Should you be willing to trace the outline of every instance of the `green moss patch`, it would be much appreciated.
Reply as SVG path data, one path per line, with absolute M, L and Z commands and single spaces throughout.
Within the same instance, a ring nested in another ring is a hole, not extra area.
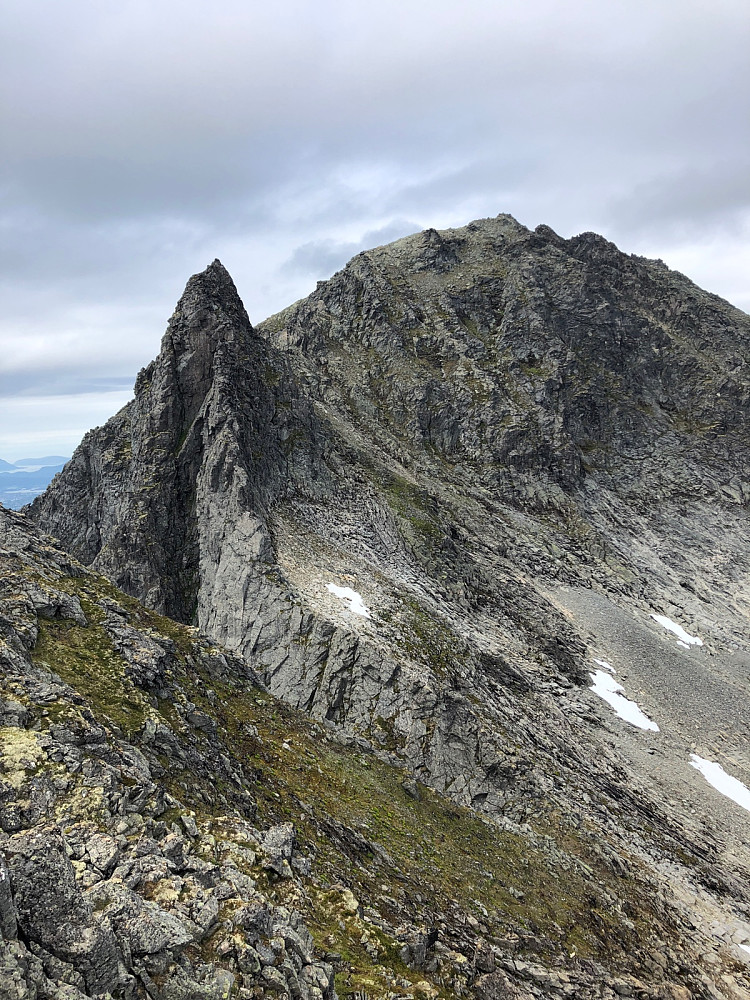
M 124 677 L 125 662 L 113 649 L 109 637 L 103 628 L 90 620 L 90 624 L 85 628 L 67 620 L 40 621 L 38 641 L 33 652 L 33 661 L 46 664 L 87 699 L 96 713 L 104 715 L 130 736 L 143 726 L 148 712 L 147 703 L 142 693 Z
M 532 846 L 528 838 L 506 831 L 421 785 L 416 799 L 402 787 L 405 773 L 335 739 L 308 717 L 258 692 L 239 693 L 216 688 L 220 707 L 216 713 L 229 750 L 255 773 L 259 824 L 294 821 L 302 854 L 309 851 L 316 860 L 313 874 L 324 892 L 326 882 L 335 887 L 345 872 L 346 885 L 360 902 L 398 923 L 400 912 L 408 911 L 413 922 L 427 924 L 456 908 L 476 923 L 475 934 L 532 940 L 531 951 L 538 951 L 540 939 L 549 957 L 574 954 L 624 968 L 632 963 L 632 950 L 647 943 L 653 917 L 635 880 L 623 882 L 606 869 L 586 841 L 561 821 L 541 832 L 552 837 L 557 849 L 551 854 Z M 362 942 L 362 922 L 338 911 L 334 889 L 328 905 L 310 905 L 306 915 L 320 948 L 339 953 L 350 968 L 349 990 L 366 989 L 361 980 L 374 977 L 385 991 L 386 981 L 378 966 L 394 967 L 400 945 L 372 926 L 364 928 L 379 940 Z M 426 975 L 404 968 L 404 975 L 416 982 Z M 246 735 L 247 725 L 257 727 L 258 737 Z

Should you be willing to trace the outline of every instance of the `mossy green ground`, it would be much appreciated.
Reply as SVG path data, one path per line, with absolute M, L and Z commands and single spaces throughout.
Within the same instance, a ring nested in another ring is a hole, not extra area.
M 140 692 L 124 678 L 124 661 L 113 650 L 108 634 L 89 618 L 89 624 L 86 628 L 71 621 L 40 622 L 39 638 L 33 654 L 37 661 L 47 663 L 54 672 L 83 695 L 98 712 L 106 716 L 129 736 L 141 729 L 146 716 L 146 702 Z
M 406 967 L 399 956 L 400 943 L 356 914 L 341 908 L 341 890 L 348 887 L 359 901 L 394 924 L 429 925 L 454 912 L 462 913 L 476 935 L 513 942 L 516 950 L 542 951 L 549 961 L 562 954 L 594 958 L 611 967 L 627 968 L 632 947 L 647 945 L 652 917 L 638 879 L 619 880 L 600 863 L 587 841 L 561 818 L 550 820 L 543 831 L 559 845 L 553 854 L 534 847 L 528 838 L 501 830 L 498 826 L 425 787 L 416 799 L 401 786 L 406 773 L 336 739 L 321 725 L 263 692 L 195 673 L 183 660 L 196 640 L 196 631 L 151 613 L 104 581 L 92 589 L 91 576 L 84 581 L 69 580 L 67 589 L 77 591 L 90 624 L 86 628 L 67 621 L 43 622 L 34 658 L 45 662 L 88 699 L 95 713 L 131 736 L 141 728 L 148 714 L 158 711 L 166 724 L 176 726 L 176 713 L 168 702 L 156 709 L 130 681 L 101 624 L 104 612 L 93 600 L 105 596 L 118 600 L 130 612 L 132 625 L 170 636 L 182 662 L 174 679 L 189 699 L 214 718 L 227 753 L 242 764 L 257 805 L 257 826 L 292 820 L 296 827 L 299 853 L 313 856 L 313 870 L 301 896 L 295 882 L 280 880 L 259 868 L 251 873 L 274 898 L 302 909 L 320 948 L 340 954 L 345 964 L 339 983 L 343 995 L 363 989 L 372 997 L 408 991 L 406 984 L 431 978 Z M 204 821 L 212 822 L 219 810 L 205 804 L 229 789 L 203 787 L 197 776 L 168 768 L 167 786 Z
M 294 820 L 303 838 L 313 841 L 323 862 L 332 848 L 316 836 L 318 821 L 327 815 L 357 831 L 377 849 L 363 852 L 353 845 L 349 852 L 351 888 L 367 896 L 377 897 L 384 879 L 407 894 L 417 891 L 434 909 L 446 912 L 452 899 L 497 931 L 508 933 L 525 927 L 532 933 L 545 935 L 582 955 L 603 954 L 624 944 L 615 914 L 601 913 L 593 923 L 589 918 L 597 903 L 597 892 L 584 872 L 577 872 L 571 863 L 560 869 L 523 837 L 500 830 L 497 826 L 422 786 L 417 801 L 402 788 L 403 772 L 357 750 L 326 738 L 326 731 L 284 705 L 249 695 L 232 696 L 225 692 L 220 701 L 229 739 L 259 772 L 259 810 L 270 820 Z M 611 880 L 583 843 L 573 844 L 573 830 L 565 829 L 565 840 L 580 850 L 596 879 Z M 258 726 L 259 740 L 240 736 L 239 727 L 245 721 Z M 341 870 L 340 848 L 329 857 L 332 875 Z
M 617 880 L 569 825 L 546 825 L 543 833 L 556 836 L 567 857 L 557 864 L 522 836 L 511 834 L 422 786 L 417 801 L 402 788 L 404 773 L 354 748 L 343 746 L 312 720 L 260 692 L 240 693 L 216 688 L 221 708 L 218 713 L 228 748 L 255 769 L 259 819 L 265 823 L 294 821 L 302 853 L 315 854 L 314 876 L 320 885 L 344 882 L 363 903 L 397 923 L 399 913 L 407 912 L 414 923 L 429 923 L 431 917 L 458 909 L 478 922 L 477 932 L 507 940 L 526 933 L 535 952 L 540 939 L 547 943 L 547 958 L 562 954 L 596 958 L 604 964 L 628 968 L 632 947 L 647 943 L 652 916 L 638 882 Z M 401 967 L 397 944 L 372 927 L 363 928 L 376 937 L 377 961 L 362 944 L 363 922 L 342 914 L 324 893 L 311 895 L 308 922 L 321 947 L 339 953 L 352 966 L 348 989 L 362 988 L 373 994 L 373 976 L 383 990 L 392 988 L 377 969 Z M 329 818 L 356 832 L 360 837 L 330 836 Z M 399 974 L 416 982 L 426 977 L 404 966 Z M 607 896 L 623 901 L 628 917 L 607 902 Z M 258 738 L 242 735 L 247 723 L 258 727 Z M 276 887 L 283 900 L 284 882 Z

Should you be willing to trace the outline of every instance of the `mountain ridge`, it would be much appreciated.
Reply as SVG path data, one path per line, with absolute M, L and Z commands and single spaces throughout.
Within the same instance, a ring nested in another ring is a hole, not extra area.
M 658 899 L 696 883 L 717 887 L 734 919 L 747 920 L 748 817 L 701 784 L 688 755 L 720 760 L 749 780 L 748 734 L 748 423 L 750 318 L 657 263 L 627 256 L 590 233 L 565 241 L 543 226 L 532 233 L 505 215 L 452 231 L 428 231 L 358 256 L 305 299 L 252 328 L 228 275 L 218 262 L 191 279 L 165 334 L 159 357 L 138 376 L 135 401 L 86 438 L 61 475 L 28 512 L 77 556 L 155 610 L 194 624 L 244 658 L 273 695 L 389 754 L 423 784 L 494 822 L 547 823 L 559 839 L 585 822 L 607 842 L 605 865 L 634 850 L 653 878 Z M 629 729 L 587 688 L 602 661 L 660 729 L 656 735 Z M 679 648 L 653 616 L 680 624 L 705 644 Z M 335 594 L 340 585 L 359 595 L 370 614 L 357 614 Z M 691 873 L 680 858 L 702 858 Z

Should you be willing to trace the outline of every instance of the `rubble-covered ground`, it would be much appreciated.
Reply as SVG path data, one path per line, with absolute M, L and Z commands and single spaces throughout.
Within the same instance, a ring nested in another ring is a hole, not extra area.
M 667 895 L 640 855 L 608 850 L 583 823 L 540 809 L 538 821 L 521 825 L 474 814 L 412 779 L 386 750 L 309 717 L 270 697 L 246 662 L 214 646 L 196 630 L 157 615 L 72 559 L 23 515 L 0 510 L 0 997 L 15 1000 L 80 1000 L 84 997 L 220 1000 L 278 995 L 300 1000 L 349 996 L 419 998 L 466 996 L 516 998 L 639 996 L 663 1000 L 749 996 L 750 978 L 737 946 L 744 924 L 728 927 L 722 945 L 686 918 L 687 906 L 720 907 L 703 876 Z M 700 870 L 700 859 L 686 857 L 684 871 Z

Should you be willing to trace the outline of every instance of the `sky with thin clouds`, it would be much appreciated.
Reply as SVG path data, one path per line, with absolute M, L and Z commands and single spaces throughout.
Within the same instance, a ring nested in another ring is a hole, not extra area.
M 272 5 L 236 0 L 117 0 L 4 0 L 0 58 L 2 100 L 0 208 L 0 457 L 11 460 L 33 454 L 69 454 L 87 429 L 105 420 L 129 399 L 135 373 L 156 355 L 163 330 L 188 277 L 218 256 L 230 270 L 254 323 L 303 296 L 357 252 L 427 227 L 446 228 L 507 211 L 530 228 L 545 222 L 566 238 L 588 229 L 600 232 L 626 251 L 658 258 L 744 309 L 750 311 L 750 6 L 746 0 L 420 0 L 278 0 Z

